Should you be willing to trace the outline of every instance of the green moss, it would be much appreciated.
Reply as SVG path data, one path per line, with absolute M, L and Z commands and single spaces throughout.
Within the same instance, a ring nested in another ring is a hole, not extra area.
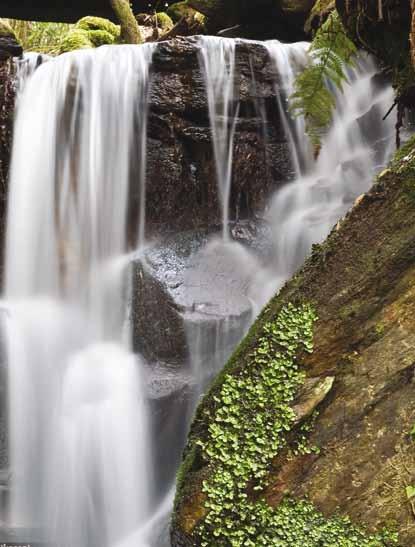
M 98 47 L 106 44 L 110 45 L 115 43 L 120 38 L 120 28 L 107 19 L 96 17 L 90 17 L 88 16 L 78 21 L 74 27 L 64 37 L 61 42 L 60 49 L 60 53 L 72 51 L 79 49 Z
M 77 28 L 70 31 L 63 39 L 60 46 L 60 53 L 68 52 L 80 49 L 85 49 L 95 47 L 90 39 L 88 31 Z
M 206 17 L 204 15 L 188 5 L 187 0 L 179 2 L 173 4 L 167 9 L 167 13 L 174 23 L 178 22 L 181 18 L 190 16 L 194 18 L 202 25 L 204 25 L 206 21 Z
M 164 12 L 160 12 L 156 14 L 156 16 L 157 26 L 161 28 L 163 31 L 167 32 L 172 29 L 174 25 L 173 21 L 169 15 Z
M 111 34 L 104 30 L 90 30 L 88 34 L 89 39 L 96 48 L 103 45 L 112 45 L 115 41 L 115 37 Z
M 76 25 L 76 28 L 88 31 L 104 31 L 113 36 L 116 40 L 120 35 L 120 27 L 116 25 L 110 21 L 104 18 L 97 17 L 87 16 L 78 21 Z

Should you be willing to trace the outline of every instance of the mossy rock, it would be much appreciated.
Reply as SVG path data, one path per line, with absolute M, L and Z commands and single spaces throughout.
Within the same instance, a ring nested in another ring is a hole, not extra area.
M 160 12 L 156 14 L 156 18 L 157 26 L 162 29 L 162 31 L 166 32 L 170 31 L 173 27 L 174 23 L 171 17 L 165 12 Z
M 83 29 L 75 28 L 68 33 L 63 39 L 61 43 L 60 49 L 60 53 L 64 53 L 80 49 L 94 48 L 94 45 L 90 38 L 89 32 Z
M 68 34 L 62 40 L 59 53 L 63 53 L 80 49 L 84 49 L 98 47 L 104 45 L 111 45 L 118 41 L 120 34 L 120 27 L 114 24 L 110 21 L 106 19 L 98 17 L 90 17 L 88 16 L 77 22 L 74 28 L 70 30 Z
M 115 43 L 116 37 L 108 32 L 104 30 L 92 30 L 88 32 L 89 40 L 92 42 L 93 46 L 98 47 L 104 45 L 110 45 Z
M 76 25 L 76 28 L 88 31 L 103 31 L 109 34 L 114 37 L 114 41 L 119 38 L 120 34 L 120 27 L 116 25 L 107 19 L 98 17 L 87 16 L 78 21 Z
M 187 1 L 182 1 L 172 4 L 167 10 L 167 14 L 172 20 L 175 23 L 182 19 L 184 17 L 195 17 L 199 18 L 204 21 L 205 17 L 199 12 L 190 6 L 189 6 Z

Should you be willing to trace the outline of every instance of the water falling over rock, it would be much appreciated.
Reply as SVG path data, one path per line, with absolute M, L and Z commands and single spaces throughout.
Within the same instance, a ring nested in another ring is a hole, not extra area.
M 144 239 L 144 188 L 147 93 L 153 46 L 139 48 L 124 46 L 64 55 L 41 66 L 27 82 L 19 101 L 12 164 L 7 246 L 5 305 L 8 311 L 8 351 L 10 394 L 10 454 L 12 474 L 11 527 L 38 529 L 40 537 L 61 547 L 95 547 L 112 546 L 138 528 L 148 515 L 151 495 L 151 478 L 147 414 L 139 361 L 130 350 L 129 336 L 125 331 L 125 294 L 128 283 L 128 204 L 131 185 L 139 185 L 142 198 L 140 218 L 134 220 L 137 242 Z M 140 175 L 132 181 L 130 169 L 132 151 L 139 156 Z
M 231 39 L 201 36 L 199 39 L 201 64 L 204 71 L 210 118 L 218 188 L 222 212 L 222 227 L 224 240 L 229 239 L 229 204 L 232 176 L 233 142 L 237 112 L 236 99 L 234 91 L 235 81 L 235 41 Z
M 287 106 L 296 74 L 308 63 L 307 44 L 256 43 L 204 37 L 196 40 L 178 40 L 154 46 L 103 48 L 66 55 L 49 61 L 35 71 L 36 58 L 24 68 L 15 134 L 8 227 L 5 301 L 10 379 L 10 447 L 13 483 L 10 525 L 27 529 L 40 528 L 38 535 L 63 547 L 162 546 L 172 498 L 175 469 L 196 401 L 223 365 L 267 300 L 299 266 L 313 244 L 321 241 L 358 195 L 367 190 L 374 168 L 386 163 L 393 137 L 390 124 L 379 125 L 392 91 L 376 84 L 374 63 L 363 57 L 350 72 L 344 95 L 338 93 L 334 122 L 316 161 L 304 131 L 304 119 L 292 119 Z M 234 139 L 240 129 L 249 146 L 238 149 L 238 162 L 252 162 L 248 184 L 242 175 L 232 207 L 233 176 L 244 170 L 235 168 Z M 216 172 L 217 190 L 222 213 L 222 237 L 218 237 L 217 218 L 197 209 L 211 208 L 210 173 Z M 129 293 L 127 264 L 134 259 L 132 311 L 135 355 L 131 351 L 126 314 Z M 146 210 L 147 111 L 150 105 L 151 206 Z M 252 218 L 230 222 L 230 208 L 239 211 L 242 202 Z M 156 66 L 154 88 L 148 93 L 152 60 Z M 272 191 L 277 193 L 263 212 L 259 206 Z M 207 148 L 212 145 L 214 164 L 206 168 Z M 164 218 L 166 211 L 178 210 L 181 218 Z M 256 173 L 271 173 L 268 180 L 253 180 Z M 157 226 L 158 242 L 150 232 L 148 224 Z M 261 116 L 255 109 L 262 100 Z M 148 398 L 154 415 L 149 417 Z

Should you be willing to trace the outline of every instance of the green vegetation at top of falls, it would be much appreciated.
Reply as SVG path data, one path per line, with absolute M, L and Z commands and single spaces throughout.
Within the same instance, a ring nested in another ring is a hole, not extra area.
M 202 484 L 204 515 L 192 532 L 195 543 L 203 547 L 216 546 L 304 546 L 311 547 L 335 545 L 339 547 L 377 547 L 394 544 L 397 537 L 386 532 L 375 535 L 366 535 L 345 518 L 326 519 L 308 501 L 287 499 L 274 508 L 268 505 L 263 495 L 270 466 L 277 455 L 287 444 L 287 435 L 295 423 L 295 414 L 292 407 L 295 396 L 306 376 L 300 367 L 300 355 L 313 352 L 313 326 L 317 318 L 312 306 L 305 304 L 295 306 L 289 303 L 282 308 L 275 319 L 265 323 L 243 369 L 230 371 L 228 367 L 216 383 L 211 405 L 203 409 L 203 418 L 208 424 L 205 438 L 193 439 L 194 445 L 189 451 L 182 474 L 187 472 L 198 456 L 209 470 Z M 184 484 L 179 482 L 178 497 L 183 494 Z M 308 450 L 307 446 L 299 446 L 299 452 Z
M 68 52 L 79 49 L 98 47 L 105 44 L 110 45 L 116 43 L 120 37 L 120 27 L 106 19 L 98 17 L 90 17 L 89 16 L 81 19 L 67 34 L 62 40 L 60 46 L 60 53 Z
M 79 20 L 76 25 L 76 28 L 82 29 L 88 31 L 104 31 L 111 35 L 115 38 L 119 38 L 120 34 L 120 27 L 108 20 L 103 18 L 97 17 L 88 16 Z

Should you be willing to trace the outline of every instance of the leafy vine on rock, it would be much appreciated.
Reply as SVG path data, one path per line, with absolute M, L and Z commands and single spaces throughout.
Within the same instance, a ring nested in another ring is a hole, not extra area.
M 262 335 L 249 358 L 249 364 L 236 375 L 226 374 L 220 390 L 214 398 L 216 410 L 206 410 L 210 422 L 207 438 L 196 443 L 201 447 L 203 458 L 211 470 L 203 485 L 207 514 L 195 531 L 197 543 L 203 547 L 216 546 L 242 546 L 311 547 L 336 545 L 340 547 L 379 547 L 395 541 L 394 536 L 386 533 L 374 536 L 367 536 L 356 528 L 347 518 L 325 519 L 308 501 L 296 501 L 287 499 L 276 508 L 270 507 L 261 495 L 267 482 L 267 477 L 272 460 L 286 444 L 286 434 L 293 426 L 295 415 L 291 406 L 300 385 L 304 382 L 305 376 L 299 365 L 298 356 L 303 352 L 313 352 L 313 326 L 317 316 L 310 305 L 304 304 L 297 307 L 289 303 L 280 312 L 275 320 L 265 324 Z

